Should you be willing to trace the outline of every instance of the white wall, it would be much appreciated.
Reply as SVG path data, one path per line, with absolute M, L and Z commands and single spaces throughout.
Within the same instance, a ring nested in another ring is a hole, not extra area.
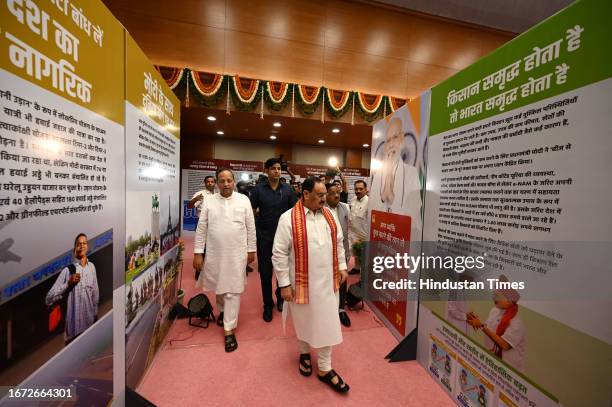
M 218 159 L 252 161 L 264 161 L 275 156 L 274 144 L 225 140 L 216 140 L 214 144 L 213 158 Z
M 292 163 L 307 165 L 320 165 L 327 166 L 329 158 L 332 156 L 336 157 L 340 166 L 344 166 L 345 156 L 345 150 L 340 148 L 313 147 L 309 146 L 294 145 L 292 149 Z

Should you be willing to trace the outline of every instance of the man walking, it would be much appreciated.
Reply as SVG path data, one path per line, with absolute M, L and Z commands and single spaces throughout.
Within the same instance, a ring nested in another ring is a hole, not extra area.
M 195 193 L 194 195 L 188 204 L 188 209 L 196 208 L 196 214 L 199 220 L 201 213 L 201 206 L 203 201 L 205 197 L 214 195 L 215 183 L 215 177 L 209 175 L 204 178 L 203 184 L 205 188 Z M 199 278 L 200 272 L 196 270 L 195 275 L 196 282 Z
M 217 323 L 225 328 L 225 352 L 233 352 L 238 346 L 234 331 L 237 325 L 240 303 L 240 297 L 246 286 L 246 265 L 254 260 L 256 248 L 255 225 L 252 211 L 248 197 L 234 192 L 235 180 L 232 170 L 222 168 L 217 170 L 218 193 L 204 200 L 195 238 L 193 267 L 198 271 L 205 269 L 196 285 L 215 292 L 217 306 L 220 311 Z M 204 247 L 206 247 L 206 263 L 203 259 Z
M 355 243 L 360 242 L 368 241 L 367 230 L 367 220 L 368 204 L 367 185 L 365 181 L 361 180 L 357 180 L 354 184 L 355 197 L 351 200 L 350 207 L 349 238 L 350 247 L 352 248 Z M 359 253 L 352 253 L 355 257 L 355 267 L 350 272 L 350 274 L 359 274 L 361 265 L 358 263 Z
M 331 358 L 332 346 L 342 342 L 342 336 L 338 314 L 338 292 L 340 285 L 346 281 L 347 277 L 342 230 L 340 225 L 331 211 L 324 207 L 326 200 L 326 188 L 322 182 L 314 178 L 307 178 L 302 185 L 303 195 L 292 210 L 285 212 L 280 218 L 274 242 L 272 261 L 284 300 L 288 302 L 298 340 L 300 356 L 299 361 L 299 370 L 302 375 L 309 376 L 312 372 L 310 348 L 318 348 L 318 379 L 329 385 L 336 391 L 342 393 L 347 393 L 350 388 L 332 368 Z
M 272 158 L 265 161 L 264 170 L 268 179 L 258 183 L 252 192 L 250 197 L 253 210 L 257 212 L 256 224 L 257 234 L 257 250 L 258 268 L 260 275 L 264 311 L 263 318 L 266 322 L 272 321 L 274 303 L 272 295 L 272 247 L 279 219 L 284 212 L 293 207 L 297 199 L 290 185 L 280 183 L 281 167 L 280 159 Z M 280 294 L 280 290 L 276 288 L 277 310 L 282 311 L 283 300 Z
M 330 183 L 326 185 L 327 191 L 326 202 L 325 207 L 330 209 L 340 223 L 343 235 L 343 245 L 346 263 L 348 264 L 350 253 L 348 238 L 348 233 L 350 210 L 347 204 L 341 202 L 341 195 L 342 187 L 335 183 Z M 339 314 L 340 322 L 346 327 L 350 327 L 351 323 L 348 315 L 345 310 L 347 290 L 347 283 L 346 281 L 340 286 L 339 293 Z

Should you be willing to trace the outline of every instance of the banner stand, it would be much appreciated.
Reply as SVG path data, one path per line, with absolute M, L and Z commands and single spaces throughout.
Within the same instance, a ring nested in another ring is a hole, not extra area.
M 417 359 L 417 348 L 418 328 L 415 328 L 384 358 L 389 360 L 390 363 L 394 362 L 409 361 Z

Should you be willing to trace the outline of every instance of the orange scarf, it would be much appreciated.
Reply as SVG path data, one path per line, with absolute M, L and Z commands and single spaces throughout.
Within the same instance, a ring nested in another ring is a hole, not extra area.
M 505 332 L 509 325 L 512 319 L 517 315 L 518 311 L 518 306 L 516 303 L 506 309 L 496 329 L 496 334 L 501 337 Z M 501 358 L 502 356 L 502 348 L 498 345 L 495 342 L 492 350 L 495 355 Z
M 309 290 L 308 281 L 308 244 L 306 222 L 306 217 L 303 203 L 300 199 L 295 205 L 291 214 L 294 255 L 295 255 L 295 283 L 296 291 L 294 300 L 296 304 L 309 304 L 308 294 Z M 326 208 L 321 208 L 322 212 L 329 225 L 331 233 L 333 264 L 333 269 L 334 291 L 338 290 L 340 281 L 337 246 L 337 226 L 334 218 L 331 212 Z

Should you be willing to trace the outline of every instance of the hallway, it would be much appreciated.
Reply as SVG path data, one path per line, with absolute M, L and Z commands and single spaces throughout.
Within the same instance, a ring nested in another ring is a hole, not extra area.
M 388 363 L 383 357 L 398 343 L 371 311 L 349 311 L 352 327 L 343 329 L 344 342 L 333 350 L 334 369 L 349 383 L 351 389 L 348 395 L 338 395 L 313 376 L 306 378 L 298 374 L 297 345 L 291 322 L 287 320 L 287 336 L 282 335 L 282 315 L 275 310 L 273 322 L 263 322 L 259 277 L 255 270 L 248 277 L 247 289 L 243 295 L 236 335 L 239 346 L 235 352 L 226 355 L 224 350 L 222 329 L 214 324 L 205 329 L 190 326 L 187 319 L 176 320 L 169 332 L 163 345 L 143 379 L 137 391 L 157 406 L 179 406 L 184 407 L 208 405 L 255 406 L 290 404 L 297 406 L 323 405 L 380 406 L 416 406 L 439 407 L 453 406 L 452 401 L 417 362 Z M 186 235 L 182 288 L 186 291 L 184 305 L 193 295 L 197 294 L 192 267 L 193 238 Z M 214 302 L 214 295 L 206 294 Z

